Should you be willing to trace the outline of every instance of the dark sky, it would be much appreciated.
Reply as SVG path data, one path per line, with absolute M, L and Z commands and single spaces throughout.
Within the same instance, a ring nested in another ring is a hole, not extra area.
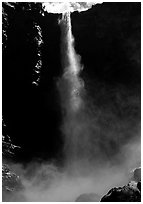
M 59 94 L 56 83 L 63 73 L 61 62 L 61 32 L 58 23 L 58 19 L 62 15 L 45 13 L 44 17 L 40 13 L 40 4 L 30 3 L 19 3 L 15 4 L 11 7 L 3 3 L 4 12 L 3 29 L 6 31 L 7 37 L 3 36 L 3 53 L 2 57 L 3 73 L 3 118 L 7 126 L 7 131 L 15 145 L 18 145 L 22 148 L 15 152 L 15 160 L 20 161 L 27 161 L 37 158 L 47 159 L 58 158 L 62 158 L 64 139 L 60 129 L 62 121 L 62 111 L 60 105 Z M 75 12 L 71 14 L 72 24 L 72 29 L 75 40 L 75 48 L 77 53 L 81 55 L 81 62 L 84 66 L 81 76 L 84 80 L 86 89 L 90 98 L 95 101 L 96 107 L 103 109 L 105 106 L 108 110 L 115 109 L 116 115 L 120 116 L 120 120 L 131 121 L 132 126 L 136 127 L 140 120 L 140 25 L 141 3 L 104 3 L 95 6 L 88 11 L 79 13 Z M 40 81 L 38 86 L 32 84 L 35 65 L 38 59 L 37 56 L 38 49 L 35 38 L 37 35 L 37 31 L 34 26 L 35 24 L 39 25 L 42 31 L 42 37 L 43 43 L 40 49 L 41 53 L 42 65 L 40 73 Z M 124 97 L 119 97 L 121 93 Z M 126 112 L 127 108 L 131 109 Z

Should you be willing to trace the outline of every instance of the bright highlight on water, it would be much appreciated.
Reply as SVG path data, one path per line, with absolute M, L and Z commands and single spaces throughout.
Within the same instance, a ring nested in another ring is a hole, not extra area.
M 76 54 L 76 52 L 74 48 L 74 38 L 72 34 L 71 18 L 70 13 L 71 12 L 67 12 L 62 14 L 62 20 L 66 26 L 67 27 L 66 40 L 65 38 L 67 49 L 66 47 L 67 55 L 68 66 L 64 68 L 64 78 L 68 80 L 70 85 L 70 106 L 71 106 L 73 110 L 77 110 L 80 106 L 81 102 L 80 91 L 82 87 L 83 89 L 83 84 L 80 78 L 79 79 L 79 74 L 82 67 L 80 63 L 80 56 Z

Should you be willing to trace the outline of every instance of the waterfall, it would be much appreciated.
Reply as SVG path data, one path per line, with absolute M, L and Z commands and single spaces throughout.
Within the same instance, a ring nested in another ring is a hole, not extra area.
M 66 81 L 67 80 L 69 88 L 68 91 L 69 91 L 68 110 L 70 107 L 72 111 L 76 111 L 79 110 L 82 103 L 81 94 L 81 92 L 84 86 L 83 82 L 79 76 L 82 67 L 80 63 L 80 57 L 76 52 L 74 48 L 74 38 L 72 34 L 71 17 L 70 12 L 66 12 L 62 14 L 62 17 L 61 22 L 64 26 L 62 28 L 65 32 L 64 45 L 66 46 L 62 46 L 62 49 L 64 49 L 63 53 L 63 57 L 66 62 L 64 68 L 64 72 L 63 77 Z
M 62 14 L 62 19 L 60 20 L 60 24 L 62 33 L 61 44 L 62 59 L 63 65 L 63 74 L 60 80 L 60 92 L 62 109 L 64 113 L 62 130 L 65 137 L 65 151 L 66 161 L 68 165 L 73 167 L 73 163 L 75 163 L 81 158 L 81 154 L 83 157 L 83 152 L 80 147 L 81 137 L 83 129 L 83 124 L 84 126 L 83 119 L 84 102 L 83 98 L 84 86 L 83 80 L 80 77 L 79 75 L 83 67 L 82 66 L 80 62 L 81 57 L 76 53 L 74 46 L 74 38 L 72 32 L 71 16 L 70 12 L 66 12 Z

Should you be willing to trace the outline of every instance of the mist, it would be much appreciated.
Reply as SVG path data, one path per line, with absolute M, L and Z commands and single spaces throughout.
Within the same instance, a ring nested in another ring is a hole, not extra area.
M 113 107 L 109 106 L 103 107 L 97 106 L 91 96 L 86 94 L 85 106 L 77 113 L 72 115 L 63 113 L 63 121 L 61 125 L 61 130 L 65 139 L 64 155 L 65 155 L 64 161 L 61 165 L 55 161 L 47 162 L 40 162 L 34 161 L 24 166 L 21 164 L 9 164 L 13 171 L 19 175 L 23 188 L 20 190 L 14 192 L 9 196 L 5 197 L 5 201 L 46 202 L 74 202 L 79 195 L 86 193 L 93 193 L 97 194 L 98 199 L 107 193 L 111 188 L 126 185 L 130 180 L 130 173 L 133 168 L 140 166 L 141 157 L 140 159 L 141 152 L 140 145 L 140 124 L 136 117 L 136 125 L 134 119 L 128 121 L 128 118 L 133 118 L 134 112 L 133 107 L 139 107 L 139 100 L 130 94 L 126 95 L 128 99 L 124 105 L 123 104 L 124 100 L 121 100 L 118 108 L 126 105 L 132 107 L 128 114 L 124 120 L 119 118 L 119 115 L 115 112 Z M 105 88 L 102 92 L 102 100 L 104 94 L 107 95 Z M 107 97 L 111 98 L 117 92 L 114 92 Z M 98 96 L 101 97 L 101 91 Z
M 80 162 L 80 165 L 76 165 L 76 169 L 69 170 L 68 168 L 60 168 L 52 164 L 44 163 L 40 164 L 35 162 L 30 163 L 26 168 L 19 164 L 10 164 L 11 167 L 20 177 L 23 188 L 20 190 L 13 192 L 10 196 L 9 194 L 4 196 L 6 198 L 2 201 L 6 201 L 17 202 L 15 201 L 24 202 L 74 202 L 78 196 L 84 193 L 93 193 L 97 194 L 100 198 L 113 187 L 117 186 L 115 187 L 126 185 L 129 181 L 130 176 L 130 172 L 133 167 L 137 167 L 140 163 L 139 159 L 140 153 L 139 147 L 139 143 L 134 144 L 130 144 L 130 151 L 126 150 L 124 153 L 124 157 L 126 152 L 128 153 L 128 159 L 124 159 L 123 164 L 111 166 L 109 161 L 105 164 L 99 165 L 99 161 L 97 160 L 98 165 L 97 167 L 94 160 L 94 166 L 91 163 L 86 166 L 84 162 L 83 166 L 81 166 L 82 162 Z

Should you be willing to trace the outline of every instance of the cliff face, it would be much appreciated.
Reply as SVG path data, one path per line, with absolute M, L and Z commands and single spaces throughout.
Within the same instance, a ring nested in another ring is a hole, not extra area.
M 54 14 L 49 14 L 43 11 L 41 3 L 3 3 L 3 115 L 15 144 L 22 147 L 17 156 L 19 159 L 28 160 L 34 157 L 50 158 L 55 157 L 62 156 L 63 140 L 60 129 L 62 118 L 62 112 L 60 106 L 57 84 L 58 78 L 62 75 L 63 71 L 61 63 L 61 32 L 58 23 L 58 19 L 62 15 Z M 91 97 L 95 107 L 103 109 L 108 108 L 107 112 L 113 111 L 117 117 L 125 122 L 131 121 L 129 127 L 133 133 L 137 129 L 140 119 L 140 3 L 105 3 L 95 5 L 89 10 L 81 13 L 75 12 L 71 14 L 72 24 L 72 29 L 75 40 L 75 48 L 77 53 L 81 55 L 81 60 L 84 67 L 81 76 L 85 82 L 85 87 L 88 94 L 88 101 Z
M 7 197 L 11 197 L 15 191 L 17 191 L 21 190 L 22 186 L 19 176 L 11 169 L 8 163 L 9 163 L 9 159 L 11 162 L 14 157 L 15 148 L 16 149 L 20 147 L 13 145 L 10 137 L 8 134 L 8 132 L 6 124 L 2 121 L 2 156 L 2 161 L 3 159 L 2 166 L 2 197 L 3 201 L 9 201 L 9 198 Z
M 59 73 L 60 62 L 59 58 L 60 48 L 58 49 L 60 38 L 60 31 L 57 22 L 57 15 L 47 14 L 43 18 L 42 13 L 41 4 L 29 3 L 3 3 L 3 47 L 3 115 L 8 126 L 11 137 L 13 137 L 15 143 L 23 147 L 17 155 L 19 159 L 28 160 L 31 154 L 30 158 L 38 156 L 46 157 L 45 151 L 49 157 L 55 156 L 56 152 L 61 144 L 61 141 L 58 135 L 59 131 L 55 127 L 59 124 L 60 112 L 56 107 L 57 99 L 54 97 L 58 94 L 55 93 L 56 87 L 54 79 Z M 46 141 L 43 143 L 38 137 L 42 137 Z M 42 154 L 41 151 L 43 148 L 44 152 Z M 51 136 L 51 130 L 54 136 Z M 46 120 L 46 118 L 50 118 L 50 120 Z M 34 140 L 35 145 L 32 144 Z

